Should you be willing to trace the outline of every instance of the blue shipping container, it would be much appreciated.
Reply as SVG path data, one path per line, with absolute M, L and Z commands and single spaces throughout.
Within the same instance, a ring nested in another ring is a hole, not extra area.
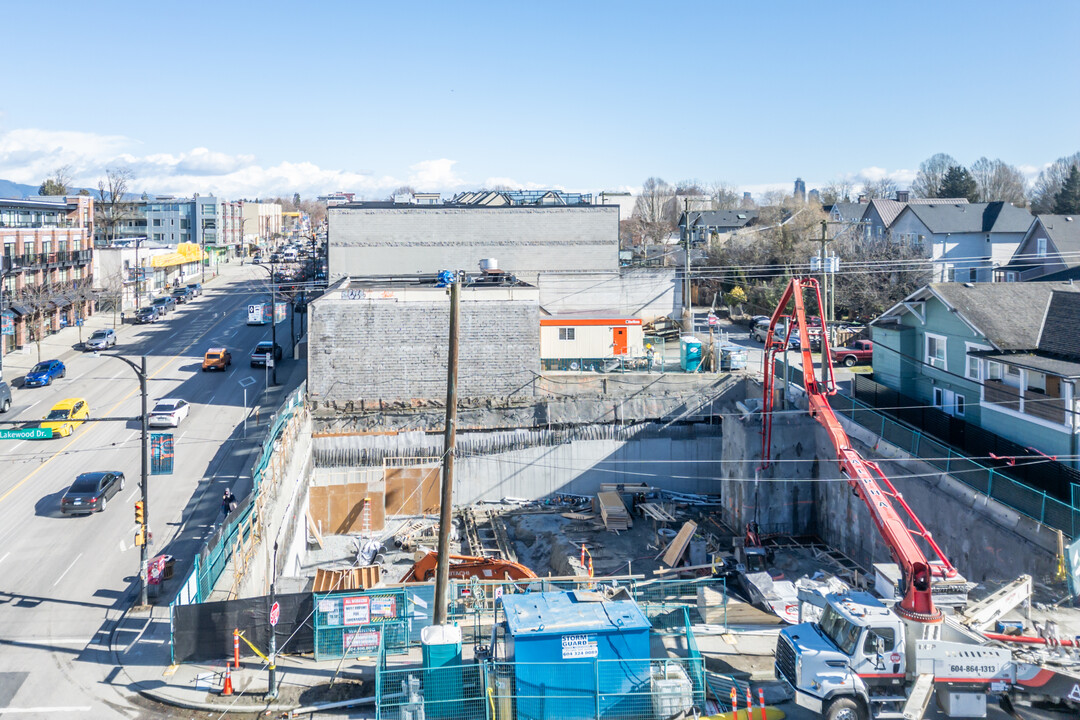
M 642 703 L 648 703 L 650 677 L 649 644 L 650 623 L 633 600 L 608 601 L 589 591 L 518 594 L 503 596 L 502 603 L 505 614 L 507 660 L 514 661 L 518 718 L 533 720 L 568 720 L 641 716 Z

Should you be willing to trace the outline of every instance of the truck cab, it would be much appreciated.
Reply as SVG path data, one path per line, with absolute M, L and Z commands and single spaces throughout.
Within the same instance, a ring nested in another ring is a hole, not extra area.
M 902 620 L 878 600 L 866 592 L 853 591 L 842 594 L 828 594 L 820 622 L 792 626 L 781 631 L 775 654 L 775 673 L 792 687 L 798 704 L 822 715 L 828 720 L 865 720 L 878 714 L 871 714 L 875 705 L 886 703 L 902 703 L 906 700 L 905 675 L 907 668 L 905 646 L 905 628 Z

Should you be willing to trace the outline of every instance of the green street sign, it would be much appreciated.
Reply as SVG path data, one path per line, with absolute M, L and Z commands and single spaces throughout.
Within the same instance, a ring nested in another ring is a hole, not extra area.
M 54 431 L 50 428 L 30 428 L 28 429 L 0 429 L 0 440 L 6 439 L 9 440 L 32 440 L 51 439 Z

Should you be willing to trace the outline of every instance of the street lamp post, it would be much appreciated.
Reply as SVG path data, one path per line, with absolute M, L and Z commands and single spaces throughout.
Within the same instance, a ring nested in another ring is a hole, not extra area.
M 272 372 L 272 381 L 273 385 L 277 385 L 276 370 L 277 364 L 275 358 L 277 346 L 276 339 L 276 283 L 274 267 L 275 263 L 271 262 L 269 269 L 264 265 L 252 265 L 252 267 L 258 267 L 268 271 L 270 273 L 271 293 L 271 312 L 272 346 L 270 354 L 270 358 L 273 363 Z
M 140 550 L 140 606 L 148 606 L 148 551 L 150 539 L 149 528 L 148 490 L 149 454 L 147 371 L 146 357 L 142 356 L 140 365 L 125 357 L 114 354 L 101 354 L 95 352 L 95 355 L 121 360 L 134 370 L 139 380 L 141 395 L 141 464 L 140 483 L 141 499 L 143 508 L 141 529 L 143 541 Z

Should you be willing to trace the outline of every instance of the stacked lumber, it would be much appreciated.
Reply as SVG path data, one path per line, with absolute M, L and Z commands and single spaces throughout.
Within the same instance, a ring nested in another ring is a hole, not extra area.
M 333 592 L 345 590 L 359 590 L 372 588 L 379 584 L 381 577 L 380 565 L 374 565 L 340 570 L 331 570 L 317 569 L 313 584 L 312 592 Z
M 632 526 L 632 521 L 618 493 L 607 491 L 601 491 L 597 496 L 601 516 L 608 531 L 624 531 Z

